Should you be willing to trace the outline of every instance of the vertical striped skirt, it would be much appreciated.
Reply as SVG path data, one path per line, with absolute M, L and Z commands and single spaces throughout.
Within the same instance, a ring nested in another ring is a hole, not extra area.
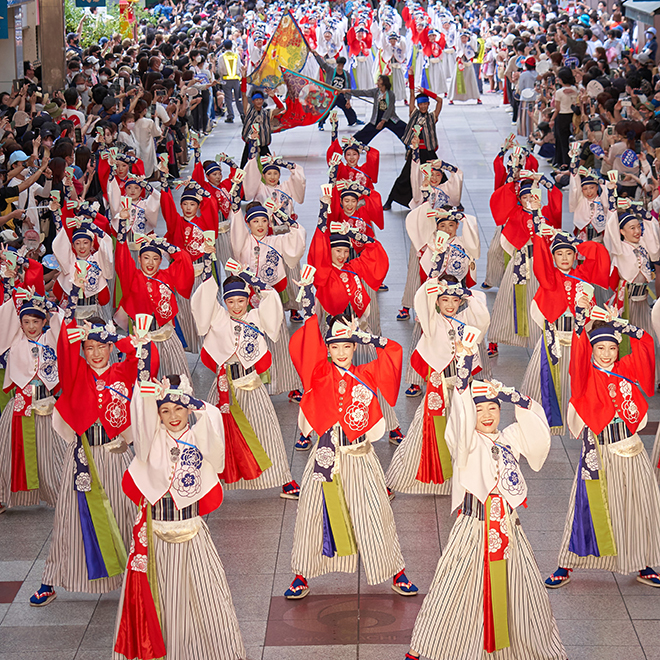
M 285 291 L 289 299 L 283 305 L 285 311 L 292 310 L 299 310 L 302 308 L 301 303 L 297 302 L 296 299 L 299 291 L 299 287 L 293 281 L 300 281 L 301 277 L 300 262 L 293 268 L 289 268 L 287 264 L 283 261 L 284 268 L 287 279 L 287 286 Z
M 533 259 L 528 259 L 528 265 L 530 276 L 526 284 L 526 310 L 518 310 L 518 317 L 519 321 L 522 313 L 527 313 L 529 337 L 524 337 L 515 333 L 514 318 L 514 286 L 513 273 L 514 259 L 511 258 L 505 271 L 494 303 L 488 335 L 488 341 L 532 349 L 541 335 L 541 330 L 531 319 L 530 310 L 531 304 L 539 285 L 532 268 Z
M 414 305 L 414 295 L 421 285 L 420 270 L 420 265 L 419 258 L 414 246 L 411 243 L 408 261 L 408 267 L 406 281 L 402 299 L 402 306 L 411 309 Z
M 187 360 L 183 346 L 175 331 L 169 338 L 163 341 L 154 342 L 159 352 L 160 363 L 158 377 L 161 379 L 168 375 L 176 374 L 181 375 L 186 375 L 190 381 L 191 376 Z
M 288 328 L 285 320 L 283 319 L 278 340 L 274 343 L 267 334 L 266 337 L 266 342 L 272 357 L 272 363 L 269 371 L 270 375 L 270 383 L 265 386 L 269 395 L 276 395 L 293 390 L 298 389 L 302 390 L 302 384 L 293 364 L 291 358 L 288 348 L 290 338 Z
M 52 415 L 38 415 L 33 411 L 32 416 L 35 424 L 37 471 L 39 482 L 39 488 L 27 491 L 11 492 L 12 450 L 12 434 L 11 430 L 14 406 L 13 396 L 4 409 L 0 418 L 0 501 L 9 507 L 18 506 L 35 506 L 42 502 L 51 507 L 56 506 L 66 449 L 66 443 L 55 431 L 52 426 Z
M 608 505 L 617 555 L 598 557 L 592 555 L 581 557 L 569 551 L 569 546 L 573 524 L 577 484 L 577 472 L 573 486 L 557 565 L 566 568 L 576 568 L 599 569 L 626 574 L 660 564 L 660 493 L 647 452 L 643 450 L 635 456 L 623 457 L 613 454 L 606 445 L 600 445 L 603 469 L 606 477 Z
M 542 335 L 537 342 L 524 375 L 520 391 L 543 405 L 541 382 L 541 352 L 546 350 Z M 567 432 L 566 419 L 570 397 L 570 381 L 569 370 L 571 351 L 571 345 L 561 345 L 562 355 L 558 363 L 561 387 L 561 395 L 559 400 L 561 415 L 563 423 L 561 426 L 553 426 L 551 430 L 552 434 L 562 436 Z
M 451 491 L 451 479 L 446 480 L 443 484 L 425 483 L 416 479 L 420 463 L 423 443 L 423 421 L 425 402 L 425 397 L 423 396 L 406 435 L 395 451 L 385 477 L 387 486 L 394 491 L 412 494 L 450 495 Z M 449 411 L 449 405 L 447 405 L 447 415 Z
M 493 287 L 499 287 L 502 281 L 505 269 L 504 252 L 500 240 L 502 228 L 497 226 L 487 252 L 487 263 L 485 283 Z
M 222 277 L 222 270 L 229 259 L 233 258 L 233 252 L 230 237 L 230 231 L 226 231 L 218 234 L 218 237 L 216 241 L 216 262 L 218 266 L 218 276 L 220 280 Z M 219 281 L 219 286 L 221 287 L 223 281 Z
M 87 570 L 83 540 L 80 523 L 77 493 L 74 487 L 74 451 L 77 443 L 68 443 L 60 491 L 56 507 L 51 542 L 42 580 L 44 584 L 62 587 L 68 591 L 92 593 L 106 593 L 120 587 L 123 579 L 121 574 L 110 578 L 89 580 Z M 90 448 L 100 480 L 107 495 L 126 549 L 130 549 L 132 525 L 135 519 L 137 508 L 123 493 L 121 483 L 124 473 L 133 459 L 134 453 L 132 447 L 122 454 L 111 453 L 102 446 L 92 446 Z
M 651 464 L 657 480 L 660 485 L 660 469 L 659 465 L 660 461 L 660 425 L 656 434 L 655 439 L 652 451 Z
M 180 325 L 185 341 L 187 345 L 185 349 L 186 352 L 196 354 L 200 352 L 201 344 L 197 328 L 192 314 L 191 307 L 190 298 L 184 298 L 178 292 L 175 294 L 178 307 L 177 319 Z M 201 275 L 196 277 L 193 288 L 193 293 L 203 281 Z
M 632 324 L 643 329 L 650 334 L 654 341 L 656 361 L 656 383 L 660 382 L 660 353 L 658 350 L 658 339 L 655 335 L 651 320 L 651 308 L 648 303 L 648 299 L 636 301 L 629 301 L 629 319 Z
M 242 660 L 246 656 L 231 595 L 222 563 L 205 522 L 200 518 L 200 530 L 192 539 L 178 543 L 170 543 L 153 534 L 153 547 L 156 569 L 162 630 L 167 652 L 167 660 Z M 120 621 L 124 597 L 124 586 L 119 603 L 116 631 Z M 114 653 L 114 660 L 125 660 L 122 654 Z M 179 523 L 160 523 L 160 525 L 175 525 Z
M 567 654 L 562 644 L 546 590 L 530 545 L 514 510 L 509 517 L 509 539 L 511 555 L 507 562 L 507 587 L 508 619 L 510 646 L 490 654 L 484 651 L 483 579 L 484 575 L 484 521 L 472 516 L 459 514 L 438 564 L 433 581 L 415 622 L 410 648 L 431 660 L 566 660 Z
M 229 484 L 223 483 L 223 488 L 227 490 L 238 489 L 259 490 L 279 487 L 290 482 L 292 478 L 281 432 L 280 424 L 272 403 L 263 384 L 250 391 L 235 388 L 236 398 L 239 405 L 253 429 L 268 457 L 272 462 L 272 466 L 263 472 L 258 478 L 248 481 L 241 479 L 234 483 Z M 215 406 L 218 401 L 217 383 L 214 382 L 208 394 L 207 401 Z
M 373 448 L 360 446 L 360 450 L 366 453 L 354 454 L 338 448 L 336 456 L 336 466 L 339 472 L 359 554 L 362 558 L 367 581 L 371 585 L 381 583 L 404 569 L 405 565 L 400 547 L 393 515 L 387 493 L 383 471 Z M 358 555 L 328 557 L 323 555 L 323 503 L 322 482 L 313 478 L 317 445 L 315 445 L 309 456 L 302 479 L 294 535 L 292 557 L 292 571 L 309 579 L 331 572 L 356 572 Z

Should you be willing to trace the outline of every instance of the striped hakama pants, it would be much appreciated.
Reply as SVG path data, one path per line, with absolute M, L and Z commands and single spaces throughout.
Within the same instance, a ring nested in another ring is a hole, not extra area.
M 0 418 L 0 501 L 9 507 L 38 505 L 42 502 L 51 507 L 55 507 L 60 489 L 60 483 L 66 450 L 66 443 L 55 431 L 52 426 L 52 414 L 38 416 L 33 410 L 32 414 L 35 426 L 36 454 L 39 488 L 26 491 L 11 492 L 12 450 L 12 420 L 14 408 L 14 398 L 12 397 L 5 407 Z
M 530 545 L 522 529 L 517 515 L 514 510 L 509 516 L 509 540 L 511 555 L 507 562 L 507 590 L 509 646 L 490 654 L 484 651 L 484 521 L 470 515 L 459 514 L 450 534 L 447 545 L 438 563 L 433 581 L 415 622 L 410 648 L 431 660 L 566 660 L 567 654 L 562 644 L 546 590 Z
M 361 556 L 368 584 L 372 585 L 380 583 L 392 577 L 404 569 L 405 565 L 400 547 L 393 515 L 386 488 L 383 471 L 370 442 L 365 442 L 348 447 L 337 448 L 336 460 L 358 550 Z M 292 571 L 309 579 L 332 572 L 356 572 L 358 564 L 358 554 L 329 557 L 323 555 L 323 501 L 322 482 L 313 478 L 315 457 L 318 444 L 315 445 L 309 456 L 302 479 L 294 533 L 292 557 Z
M 194 319 L 192 315 L 190 298 L 185 298 L 175 292 L 178 309 L 177 319 L 180 325 L 185 341 L 187 345 L 185 349 L 186 352 L 196 354 L 200 352 L 201 346 L 201 342 L 197 328 Z M 195 279 L 192 291 L 194 292 L 202 282 L 202 275 L 197 275 Z
M 77 492 L 74 488 L 74 471 L 75 465 L 74 454 L 76 443 L 72 441 L 67 447 L 60 491 L 56 507 L 51 542 L 42 580 L 44 584 L 62 587 L 68 591 L 92 593 L 106 593 L 120 587 L 122 583 L 122 574 L 107 578 L 89 580 L 88 576 L 79 514 Z M 111 453 L 102 446 L 91 446 L 90 449 L 95 463 L 99 478 L 108 498 L 127 552 L 130 548 L 132 528 L 137 508 L 123 493 L 121 485 L 123 476 L 134 456 L 132 447 L 122 454 Z
M 541 330 L 531 319 L 530 310 L 531 304 L 539 285 L 532 268 L 533 259 L 529 259 L 528 264 L 530 277 L 526 283 L 526 311 L 528 322 L 528 338 L 515 333 L 514 316 L 514 276 L 513 269 L 515 259 L 511 258 L 504 273 L 493 307 L 487 341 L 532 349 L 536 344 L 541 334 Z
M 154 342 L 158 350 L 160 362 L 159 367 L 158 378 L 161 379 L 168 375 L 186 375 L 191 381 L 191 375 L 186 356 L 181 342 L 176 332 L 172 332 L 171 336 L 164 340 Z
M 406 363 L 405 382 L 409 384 L 415 384 L 423 387 L 426 383 L 424 379 L 411 365 L 411 358 L 422 336 L 422 332 L 421 325 L 418 319 L 415 319 L 409 347 L 406 356 Z
M 406 281 L 402 298 L 402 306 L 411 309 L 414 305 L 414 298 L 415 294 L 421 285 L 420 270 L 420 264 L 417 252 L 411 243 L 408 261 L 408 267 Z
M 167 542 L 153 532 L 153 548 L 155 560 L 162 629 L 168 660 L 243 660 L 246 656 L 231 595 L 222 563 L 205 522 L 199 518 L 200 529 L 192 539 L 181 542 Z M 125 593 L 123 587 L 118 610 L 116 632 L 119 626 Z M 125 660 L 123 654 L 113 653 L 114 660 Z M 176 526 L 178 522 L 160 524 Z
M 411 494 L 449 495 L 451 491 L 451 479 L 446 480 L 443 484 L 425 483 L 417 480 L 416 476 L 419 468 L 423 442 L 423 419 L 425 403 L 424 395 L 406 435 L 395 451 L 385 477 L 387 486 L 393 491 Z M 449 403 L 445 414 L 449 415 Z
M 497 226 L 487 252 L 487 263 L 485 283 L 492 287 L 500 287 L 505 270 L 504 252 L 500 240 L 502 228 Z
M 631 457 L 622 457 L 610 452 L 607 445 L 600 445 L 603 468 L 606 476 L 607 500 L 617 555 L 597 557 L 592 555 L 581 557 L 569 551 L 569 546 L 574 518 L 577 483 L 577 474 L 572 488 L 569 505 L 558 561 L 558 565 L 564 568 L 575 568 L 598 569 L 627 574 L 660 564 L 660 493 L 646 449 Z
M 246 481 L 242 479 L 230 484 L 222 483 L 224 490 L 240 489 L 259 490 L 279 487 L 292 481 L 292 476 L 290 470 L 280 426 L 275 410 L 263 384 L 252 390 L 246 390 L 235 388 L 236 399 L 271 462 L 272 466 L 255 479 Z M 216 405 L 218 401 L 217 379 L 210 389 L 207 400 L 211 404 Z
M 285 320 L 283 319 L 278 340 L 274 343 L 269 336 L 265 335 L 267 345 L 272 357 L 272 363 L 269 370 L 270 378 L 270 382 L 266 387 L 268 394 L 272 396 L 298 389 L 302 390 L 302 384 L 293 364 L 288 348 L 290 338 L 288 328 Z
M 299 291 L 299 287 L 293 281 L 300 281 L 301 277 L 300 262 L 294 268 L 290 268 L 283 259 L 284 268 L 287 279 L 287 286 L 285 290 L 288 297 L 287 302 L 282 304 L 285 311 L 294 310 L 300 310 L 302 307 L 301 303 L 297 302 L 296 299 Z

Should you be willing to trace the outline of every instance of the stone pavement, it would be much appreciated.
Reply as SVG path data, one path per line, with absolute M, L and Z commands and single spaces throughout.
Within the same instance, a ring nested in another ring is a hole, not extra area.
M 335 574 L 311 580 L 312 594 L 303 601 L 290 603 L 281 596 L 291 581 L 290 558 L 297 503 L 280 499 L 276 490 L 261 492 L 228 491 L 223 506 L 207 520 L 228 576 L 249 660 L 308 660 L 401 660 L 408 646 L 412 625 L 423 596 L 406 599 L 392 593 L 388 583 L 368 587 L 363 574 Z M 58 591 L 58 598 L 46 608 L 29 608 L 28 599 L 39 585 L 49 544 L 53 513 L 48 508 L 12 509 L 0 517 L 0 660 L 29 660 L 42 656 L 51 660 L 94 660 L 111 658 L 118 593 L 95 596 Z M 660 591 L 635 583 L 635 577 L 588 571 L 576 572 L 570 585 L 549 595 L 570 660 L 660 660 Z M 492 160 L 511 128 L 510 115 L 501 106 L 501 96 L 485 95 L 483 106 L 457 104 L 443 109 L 438 126 L 440 157 L 465 171 L 463 205 L 480 220 L 483 258 L 478 262 L 479 283 L 484 279 L 486 251 L 495 228 L 488 207 L 493 185 Z M 519 513 L 544 576 L 554 569 L 580 445 L 574 439 L 554 438 L 549 458 L 540 474 L 524 469 L 529 482 L 529 508 Z M 453 522 L 447 497 L 398 495 L 392 505 L 409 576 L 425 594 Z M 312 126 L 273 136 L 274 152 L 305 167 L 307 178 L 307 202 L 296 210 L 310 237 L 316 223 L 320 185 L 327 181 L 325 154 L 331 135 Z M 405 210 L 398 207 L 385 215 L 385 230 L 378 234 L 390 256 L 389 292 L 379 294 L 383 334 L 408 346 L 412 323 L 395 321 L 404 285 L 409 242 L 404 228 Z M 404 161 L 404 148 L 392 133 L 384 132 L 371 143 L 382 153 L 378 188 L 384 200 Z M 297 407 L 281 396 L 274 399 L 295 478 L 300 479 L 308 454 L 295 451 Z M 511 385 L 520 385 L 529 356 L 526 350 L 501 347 L 499 357 L 493 361 L 494 376 Z M 221 151 L 241 157 L 240 126 L 220 123 L 203 145 L 204 159 Z M 420 399 L 405 399 L 403 385 L 396 411 L 405 433 Z M 205 397 L 213 376 L 197 359 L 191 361 L 197 393 Z M 375 448 L 386 469 L 395 449 L 383 439 Z M 660 415 L 655 399 L 649 415 L 653 434 Z M 361 101 L 355 102 L 362 119 L 368 119 L 371 110 Z M 351 134 L 341 114 L 340 135 Z M 650 450 L 654 435 L 642 436 Z M 401 104 L 400 116 L 407 120 L 407 109 Z M 565 213 L 565 226 L 570 226 L 571 216 Z M 487 293 L 491 307 L 496 293 Z

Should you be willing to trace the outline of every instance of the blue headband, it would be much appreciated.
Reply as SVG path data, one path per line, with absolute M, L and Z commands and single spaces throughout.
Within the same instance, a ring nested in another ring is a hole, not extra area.
M 272 162 L 262 166 L 262 173 L 265 173 L 264 174 L 268 171 L 272 169 L 276 170 L 280 173 L 280 167 Z
M 330 234 L 330 244 L 332 248 L 342 247 L 351 248 L 351 243 L 350 238 L 346 235 L 338 233 Z
M 94 239 L 94 234 L 90 227 L 83 224 L 72 233 L 72 243 L 78 239 L 84 238 L 90 240 L 92 243 Z
M 529 181 L 524 181 L 520 184 L 519 193 L 518 192 L 520 198 L 521 197 L 526 194 L 530 194 L 533 188 L 533 183 Z
M 93 325 L 92 328 L 88 331 L 84 340 L 94 340 L 100 343 L 113 343 L 117 342 L 119 338 L 114 325 L 111 322 L 104 326 L 100 325 Z
M 250 208 L 246 212 L 245 218 L 246 222 L 250 222 L 253 219 L 257 217 L 264 217 L 268 218 L 268 212 L 263 206 L 259 205 Z
M 429 103 L 430 101 L 429 97 L 425 95 L 421 95 L 416 98 L 417 103 Z
M 239 282 L 235 281 L 227 283 L 223 287 L 223 300 L 227 300 L 228 298 L 238 296 L 247 298 L 249 297 L 249 293 L 247 288 L 247 284 L 243 281 Z
M 592 346 L 600 342 L 606 341 L 618 344 L 620 343 L 621 336 L 612 325 L 606 325 L 592 330 L 589 334 L 589 340 Z
M 633 213 L 629 212 L 624 212 L 619 218 L 618 225 L 621 230 L 626 224 L 635 220 L 638 220 L 637 216 Z
M 559 232 L 554 238 L 551 244 L 551 251 L 553 254 L 556 250 L 563 249 L 571 249 L 576 252 L 577 252 L 576 242 L 580 242 L 569 235 L 562 232 Z
M 204 168 L 205 174 L 208 175 L 212 173 L 217 171 L 221 171 L 221 167 L 218 163 L 214 161 L 211 161 L 205 165 Z
M 265 99 L 263 92 L 257 90 L 252 93 L 251 96 L 252 99 L 258 98 Z
M 162 251 L 160 247 L 156 245 L 151 243 L 147 243 L 140 248 L 139 253 L 140 256 L 147 252 L 153 252 L 158 255 L 162 257 Z

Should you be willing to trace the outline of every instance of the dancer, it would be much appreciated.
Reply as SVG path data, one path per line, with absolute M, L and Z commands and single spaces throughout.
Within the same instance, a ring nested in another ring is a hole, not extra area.
M 449 276 L 442 279 L 435 275 L 436 269 L 415 295 L 415 308 L 422 332 L 411 358 L 411 364 L 427 385 L 426 396 L 418 407 L 407 434 L 395 452 L 386 476 L 387 485 L 393 491 L 416 493 L 449 494 L 452 471 L 452 463 L 445 436 L 445 429 L 452 399 L 458 364 L 456 355 L 464 348 L 475 348 L 487 331 L 490 318 L 484 293 L 462 288 L 455 277 Z M 472 374 L 482 369 L 477 355 L 472 362 Z
M 202 361 L 216 376 L 208 396 L 209 403 L 218 406 L 223 414 L 227 447 L 225 485 L 226 489 L 244 489 L 257 490 L 281 487 L 280 498 L 297 499 L 300 491 L 298 484 L 292 479 L 277 416 L 260 377 L 271 365 L 271 356 L 265 338 L 266 334 L 276 343 L 282 326 L 283 310 L 277 291 L 267 287 L 266 283 L 236 262 L 228 264 L 235 274 L 224 280 L 222 297 L 226 308 L 218 302 L 218 285 L 212 276 L 211 257 L 206 256 L 203 276 L 205 280 L 192 297 L 191 306 L 199 333 L 203 338 Z M 249 297 L 253 299 L 252 309 L 248 310 Z M 232 223 L 243 222 L 241 218 L 233 218 Z
M 607 288 L 610 274 L 610 259 L 606 249 L 601 244 L 591 241 L 585 242 L 543 224 L 540 229 L 542 236 L 533 236 L 534 269 L 539 285 L 530 310 L 531 319 L 541 328 L 542 334 L 535 347 L 523 378 L 521 391 L 540 403 L 544 410 L 553 435 L 563 435 L 566 431 L 567 412 L 570 399 L 570 387 L 569 370 L 576 301 L 584 294 L 593 299 L 594 285 Z M 546 237 L 553 237 L 549 248 Z
M 562 587 L 570 582 L 570 573 L 576 568 L 600 569 L 625 574 L 638 571 L 637 581 L 649 586 L 660 587 L 660 579 L 651 566 L 660 564 L 660 495 L 648 455 L 638 433 L 646 425 L 648 405 L 643 394 L 652 395 L 654 391 L 655 356 L 652 337 L 642 329 L 617 317 L 614 309 L 589 308 L 588 300 L 583 295 L 576 303 L 575 326 L 571 357 L 571 399 L 568 414 L 568 423 L 572 436 L 582 441 L 582 452 L 570 498 L 558 562 L 559 567 L 545 582 L 548 588 Z M 620 342 L 624 336 L 629 339 L 631 353 L 619 358 Z
M 311 284 L 314 272 L 302 283 L 305 323 L 292 337 L 290 347 L 292 357 L 305 387 L 299 415 L 299 427 L 307 437 L 315 430 L 319 437 L 305 468 L 293 539 L 292 567 L 295 577 L 285 596 L 290 599 L 300 599 L 309 594 L 308 579 L 331 572 L 356 572 L 360 553 L 368 584 L 378 584 L 392 577 L 392 590 L 404 596 L 416 595 L 418 588 L 408 580 L 381 466 L 372 446 L 385 432 L 385 424 L 376 393 L 379 389 L 391 407 L 396 403 L 401 372 L 402 347 L 393 341 L 356 330 L 355 325 L 344 317 L 330 317 L 324 341 L 314 309 L 315 302 Z M 378 355 L 374 360 L 356 367 L 353 362 L 357 342 L 374 347 Z
M 475 48 L 472 43 L 472 34 L 468 31 L 464 31 L 456 45 L 456 56 L 455 64 L 450 84 L 449 97 L 449 104 L 453 105 L 455 100 L 464 101 L 475 99 L 478 104 L 482 104 L 480 97 L 476 76 L 472 62 L 476 54 Z
M 519 466 L 519 455 L 524 455 L 533 471 L 541 470 L 550 449 L 550 433 L 544 413 L 538 403 L 497 382 L 473 383 L 470 391 L 467 378 L 471 370 L 471 357 L 461 350 L 457 371 L 458 382 L 449 417 L 446 436 L 455 469 L 452 491 L 452 510 L 461 507 L 447 544 L 438 563 L 433 581 L 415 623 L 407 660 L 416 660 L 421 656 L 434 660 L 470 660 L 481 657 L 543 658 L 547 660 L 566 660 L 567 654 L 561 640 L 531 547 L 522 529 L 516 510 L 527 498 L 527 486 Z M 515 404 L 516 422 L 499 431 L 501 405 L 504 401 Z
M 139 509 L 133 529 L 132 549 L 118 607 L 114 653 L 115 660 L 194 656 L 217 660 L 243 660 L 245 652 L 232 599 L 223 566 L 203 516 L 217 509 L 222 502 L 223 494 L 217 475 L 224 470 L 224 438 L 221 413 L 213 406 L 194 397 L 192 387 L 185 375 L 171 375 L 160 383 L 143 381 L 135 389 L 131 403 L 131 415 L 133 420 L 135 457 L 124 476 L 122 489 Z
M 0 307 L 0 353 L 5 359 L 4 390 L 15 390 L 4 406 L 0 420 L 0 502 L 8 507 L 37 505 L 42 502 L 51 507 L 56 506 L 66 448 L 64 441 L 53 428 L 52 422 L 55 394 L 59 387 L 57 347 L 63 313 L 32 288 L 17 287 Z
M 130 396 L 139 373 L 149 377 L 158 371 L 158 353 L 150 339 L 136 336 L 119 339 L 113 324 L 93 317 L 78 328 L 74 319 L 76 306 L 84 280 L 81 273 L 76 273 L 65 315 L 65 321 L 57 346 L 59 376 L 62 392 L 55 405 L 53 427 L 67 444 L 50 545 L 40 588 L 30 599 L 31 606 L 45 606 L 57 597 L 54 586 L 86 593 L 106 593 L 120 587 L 125 569 L 135 507 L 121 492 L 121 480 L 132 459 L 131 438 Z M 125 356 L 123 361 L 110 364 L 114 347 Z

